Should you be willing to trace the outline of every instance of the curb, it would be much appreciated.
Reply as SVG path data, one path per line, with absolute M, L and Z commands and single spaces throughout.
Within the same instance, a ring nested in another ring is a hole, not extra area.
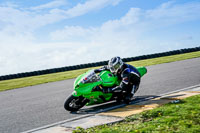
M 153 109 L 162 105 L 165 104 L 172 102 L 177 102 L 182 99 L 192 96 L 196 95 L 200 95 L 200 84 L 198 85 L 197 85 L 185 88 L 175 91 L 163 94 L 155 98 L 156 97 L 151 97 L 147 99 L 143 99 L 136 102 L 133 101 L 130 105 L 128 105 L 122 104 L 114 108 L 107 109 L 97 113 L 98 114 L 90 114 L 60 122 L 42 127 L 24 132 L 22 133 L 72 133 L 73 130 L 77 127 L 88 128 L 100 125 L 107 124 L 112 124 L 121 121 L 123 121 L 125 117 L 135 114 L 140 113 L 144 111 Z

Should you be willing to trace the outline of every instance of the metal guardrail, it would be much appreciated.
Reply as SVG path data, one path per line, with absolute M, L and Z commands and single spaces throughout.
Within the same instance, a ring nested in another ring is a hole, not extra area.
M 102 61 L 98 62 L 91 63 L 76 65 L 72 66 L 68 66 L 59 68 L 54 68 L 50 69 L 40 70 L 36 71 L 28 72 L 13 74 L 8 75 L 0 76 L 0 81 L 5 80 L 20 78 L 34 76 L 48 74 L 60 72 L 62 72 L 74 70 L 86 68 L 107 65 L 108 61 Z M 200 51 L 200 46 L 198 47 L 193 48 L 189 48 L 183 49 L 170 51 L 159 53 L 145 55 L 133 57 L 125 58 L 121 59 L 125 62 L 135 61 L 147 59 L 151 59 L 154 58 L 167 56 L 180 54 L 193 52 Z

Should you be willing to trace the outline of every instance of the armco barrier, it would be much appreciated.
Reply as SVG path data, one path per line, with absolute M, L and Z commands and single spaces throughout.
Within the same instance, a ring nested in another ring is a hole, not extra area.
M 29 72 L 14 74 L 0 76 L 0 81 L 4 80 L 20 78 L 34 76 L 47 74 L 61 72 L 73 70 L 81 69 L 85 68 L 94 67 L 100 66 L 107 65 L 108 61 L 101 61 L 99 62 L 91 63 L 76 65 L 72 66 L 68 66 L 59 68 L 55 68 L 51 69 L 41 70 L 30 72 Z M 159 53 L 152 54 L 140 56 L 135 57 L 123 58 L 122 60 L 125 62 L 135 61 L 154 58 L 160 57 L 173 55 L 187 53 L 191 52 L 200 51 L 200 46 L 198 47 L 193 48 L 189 48 L 183 49 L 170 51 Z

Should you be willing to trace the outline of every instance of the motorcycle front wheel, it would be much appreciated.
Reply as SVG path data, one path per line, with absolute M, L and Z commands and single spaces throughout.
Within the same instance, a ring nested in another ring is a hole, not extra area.
M 64 106 L 64 108 L 68 111 L 77 111 L 85 105 L 88 101 L 88 100 L 83 97 L 79 96 L 80 97 L 76 97 L 72 95 L 65 101 Z

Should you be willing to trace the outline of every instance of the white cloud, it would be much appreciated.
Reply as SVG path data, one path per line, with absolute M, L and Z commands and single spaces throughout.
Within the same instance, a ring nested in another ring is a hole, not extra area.
M 18 44 L 17 46 L 13 45 L 6 45 L 8 46 L 0 45 L 1 52 L 0 55 L 0 63 L 1 71 L 0 75 L 6 74 L 10 74 L 20 72 L 26 72 L 36 70 L 41 70 L 51 68 L 60 67 L 68 65 L 73 65 L 74 62 L 71 61 L 76 60 L 77 60 L 77 57 L 81 57 L 83 53 L 85 53 L 86 48 L 81 44 L 77 44 L 79 49 L 77 49 L 76 45 L 74 48 L 73 44 L 68 43 L 55 43 L 51 44 L 27 44 Z
M 198 2 L 191 2 L 179 5 L 175 4 L 172 2 L 168 2 L 163 4 L 157 8 L 152 10 L 147 11 L 146 14 L 146 18 L 148 19 L 152 19 L 153 21 L 164 22 L 170 24 L 172 24 L 182 22 L 194 20 L 196 20 L 200 18 L 200 13 L 199 15 L 200 7 L 200 3 Z
M 13 4 L 6 4 L 0 5 L 0 26 L 1 32 L 5 31 L 14 34 L 21 34 L 23 35 L 27 33 L 30 35 L 31 34 L 36 30 L 40 28 L 49 24 L 51 24 L 67 19 L 74 17 L 76 17 L 87 13 L 90 11 L 96 10 L 110 5 L 115 5 L 121 1 L 122 0 L 102 0 L 98 1 L 94 0 L 89 0 L 82 4 L 78 4 L 74 7 L 68 10 L 63 10 L 55 8 L 52 7 L 56 6 L 54 7 L 60 6 L 66 2 L 63 0 L 55 0 L 44 5 L 40 5 L 36 7 L 30 7 L 36 9 L 52 8 L 48 12 L 40 13 L 36 12 L 38 11 L 29 11 L 26 7 L 25 9 L 15 8 L 18 6 L 13 6 Z
M 69 42 L 62 44 L 58 43 L 52 44 L 39 44 L 33 43 L 38 40 L 34 35 L 35 31 L 44 26 L 58 22 L 62 20 L 67 19 L 85 14 L 94 10 L 100 9 L 110 5 L 114 6 L 118 4 L 121 0 L 107 0 L 99 1 L 89 0 L 82 4 L 78 4 L 71 9 L 67 10 L 58 9 L 57 7 L 67 4 L 64 0 L 54 0 L 54 1 L 41 5 L 35 7 L 27 8 L 20 8 L 17 4 L 13 3 L 0 4 L 0 38 L 1 42 L 0 47 L 0 64 L 1 70 L 0 75 L 7 74 L 15 73 L 25 71 L 29 71 L 63 66 L 66 65 L 73 65 L 76 61 L 77 57 L 81 57 L 82 54 L 88 52 L 88 49 L 84 45 L 84 43 L 78 43 L 76 44 L 78 47 L 73 46 L 75 42 L 71 43 Z M 89 29 L 85 31 L 81 27 L 75 27 L 75 29 L 78 28 L 79 31 L 82 30 L 79 34 L 79 36 L 86 36 L 91 34 Z M 88 57 L 77 61 L 80 63 L 84 61 L 92 61 L 93 58 Z M 65 30 L 72 30 L 73 27 L 65 27 Z M 74 33 L 70 33 L 72 34 L 68 34 L 69 38 L 72 37 Z M 43 12 L 41 12 L 45 9 L 49 9 Z M 37 11 L 40 10 L 40 12 Z
M 74 41 L 72 40 L 76 41 L 80 41 L 82 39 L 87 38 L 88 41 L 89 37 L 91 40 L 90 36 L 97 30 L 94 28 L 92 28 L 86 29 L 79 26 L 66 26 L 64 29 L 56 31 L 51 33 L 50 35 L 53 41 L 54 40 L 66 40 L 71 41 L 69 40 Z
M 76 5 L 76 6 L 72 8 L 67 11 L 66 12 L 67 15 L 69 15 L 69 17 L 74 17 L 82 15 L 92 11 L 100 9 L 105 7 L 109 5 L 113 5 L 114 6 L 116 5 L 121 1 L 123 0 L 89 0 L 87 1 L 83 4 L 80 4 L 80 3 Z
M 6 27 L 5 28 L 11 27 L 9 28 L 14 32 L 22 31 L 20 32 L 29 31 L 33 31 L 43 26 L 57 22 L 61 20 L 65 19 L 65 16 L 58 11 L 59 10 L 53 9 L 49 11 L 51 12 L 41 15 L 43 14 L 38 14 L 33 12 L 25 11 L 21 11 L 21 10 L 9 7 L 0 7 L 0 22 L 4 22 Z
M 66 5 L 67 3 L 67 1 L 65 0 L 54 0 L 50 2 L 45 4 L 33 7 L 32 7 L 29 9 L 36 10 L 40 10 L 45 9 L 54 8 Z
M 171 40 L 167 38 L 161 39 L 151 34 L 152 31 L 161 34 L 160 28 L 165 28 L 184 22 L 200 19 L 199 11 L 200 9 L 200 2 L 182 4 L 178 5 L 174 3 L 166 3 L 154 9 L 148 10 L 144 10 L 137 8 L 132 8 L 123 16 L 119 19 L 109 20 L 98 27 L 92 27 L 86 28 L 79 26 L 66 26 L 62 29 L 54 31 L 49 35 L 54 43 L 34 43 L 37 39 L 33 34 L 35 30 L 43 26 L 82 15 L 102 8 L 109 5 L 114 6 L 120 2 L 120 0 L 105 0 L 99 1 L 89 0 L 82 4 L 79 4 L 68 10 L 63 10 L 55 8 L 50 9 L 49 11 L 39 15 L 38 12 L 31 12 L 28 10 L 21 10 L 15 7 L 10 7 L 0 6 L 0 38 L 1 42 L 0 47 L 0 66 L 1 70 L 0 75 L 13 73 L 22 72 L 52 68 L 97 61 L 107 60 L 114 56 L 118 55 L 122 57 L 129 57 L 149 53 L 168 50 L 172 47 L 175 49 L 191 43 L 191 37 L 193 41 L 195 38 L 188 33 L 188 42 L 181 42 L 173 39 Z M 37 9 L 51 8 L 51 2 L 49 4 L 38 6 Z M 55 6 L 60 6 L 59 3 Z
M 165 3 L 158 7 L 154 9 L 148 10 L 144 10 L 137 8 L 131 8 L 124 16 L 119 19 L 114 20 L 110 20 L 104 23 L 99 27 L 93 27 L 85 28 L 78 26 L 68 26 L 61 30 L 57 30 L 56 32 L 52 32 L 51 36 L 53 40 L 57 40 L 65 42 L 73 40 L 73 38 L 77 38 L 76 41 L 80 42 L 88 42 L 85 46 L 89 49 L 98 49 L 98 56 L 103 58 L 97 58 L 102 61 L 104 58 L 108 59 L 113 56 L 119 55 L 123 57 L 139 55 L 145 53 L 149 53 L 163 51 L 168 50 L 170 46 L 176 49 L 181 48 L 183 44 L 187 45 L 191 42 L 185 42 L 181 45 L 173 46 L 174 42 L 173 43 L 174 39 L 165 38 L 164 34 L 163 37 L 166 40 L 161 40 L 157 37 L 152 37 L 150 33 L 155 31 L 162 32 L 161 29 L 169 27 L 173 25 L 179 24 L 183 22 L 191 21 L 200 19 L 200 15 L 198 11 L 200 11 L 200 3 L 189 3 L 177 5 L 177 4 L 171 2 L 169 3 Z M 96 53 L 84 53 L 92 55 Z M 104 53 L 110 53 L 107 55 Z

